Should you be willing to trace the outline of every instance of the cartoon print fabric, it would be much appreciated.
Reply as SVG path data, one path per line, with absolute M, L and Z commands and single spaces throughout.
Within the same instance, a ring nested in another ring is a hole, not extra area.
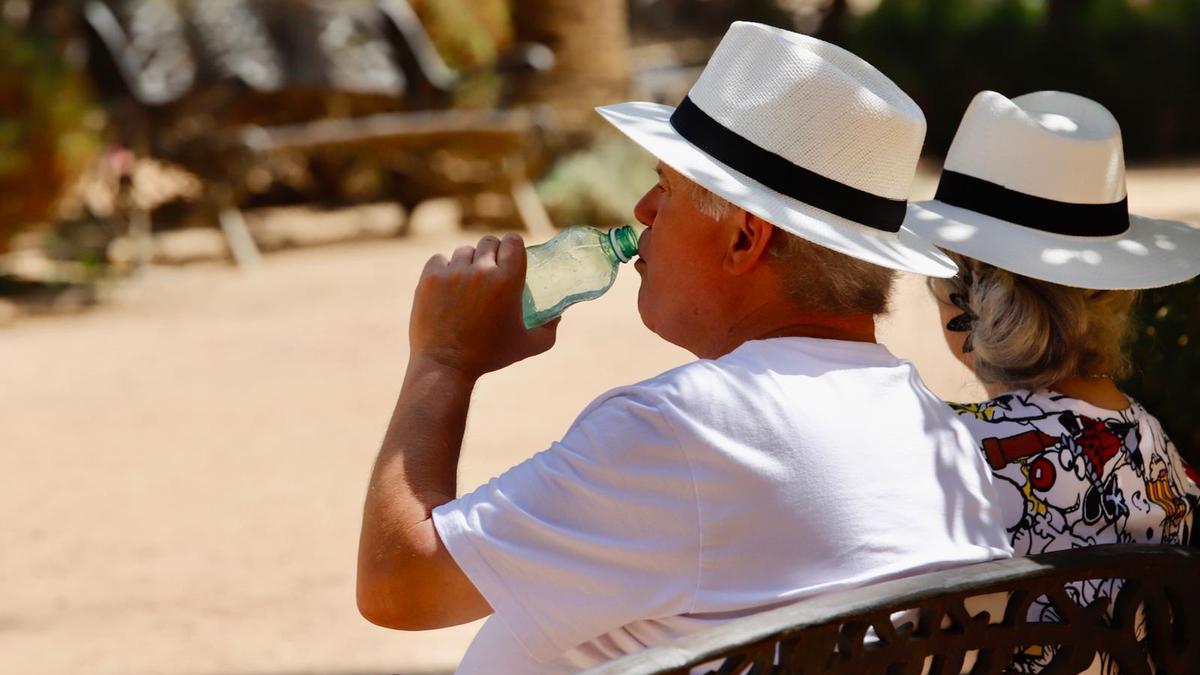
M 1000 505 L 1015 556 L 1112 543 L 1138 543 L 1187 545 L 1193 536 L 1194 515 L 1200 502 L 1200 475 L 1187 467 L 1155 418 L 1134 401 L 1123 411 L 1106 410 L 1053 392 L 1016 390 L 981 403 L 951 405 L 974 435 L 994 477 Z M 1086 605 L 1101 597 L 1113 598 L 1118 590 L 1115 579 L 1081 583 L 1067 589 L 1078 603 Z M 1013 662 L 1018 672 L 1039 673 L 1053 655 L 1051 650 L 1031 646 Z M 1056 621 L 1058 611 L 1043 597 L 1034 602 L 1029 615 L 1032 620 Z M 1112 664 L 1101 664 L 1101 672 L 1110 672 Z
M 1199 478 L 1184 463 L 1156 420 L 1134 401 L 1123 411 L 1106 410 L 1049 391 L 1035 392 L 1017 390 L 978 404 L 952 406 L 973 431 L 993 475 L 1015 555 L 1028 555 L 1063 549 L 1109 543 L 1144 543 L 1187 544 L 1191 535 L 1192 515 L 1200 501 Z

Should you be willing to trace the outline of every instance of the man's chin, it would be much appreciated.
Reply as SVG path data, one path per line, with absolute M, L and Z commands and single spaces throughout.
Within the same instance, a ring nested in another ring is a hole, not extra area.
M 652 314 L 648 309 L 645 299 L 645 280 L 643 279 L 638 293 L 637 304 L 637 308 L 639 316 L 644 326 L 652 332 L 655 332 Z

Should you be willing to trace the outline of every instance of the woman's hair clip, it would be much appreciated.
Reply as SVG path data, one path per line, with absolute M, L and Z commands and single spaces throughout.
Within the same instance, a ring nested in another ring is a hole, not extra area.
M 950 293 L 949 298 L 950 302 L 963 312 L 949 320 L 946 325 L 946 329 L 953 332 L 963 332 L 968 333 L 961 350 L 964 354 L 973 351 L 972 336 L 972 330 L 977 317 L 971 310 L 967 294 L 963 293 Z

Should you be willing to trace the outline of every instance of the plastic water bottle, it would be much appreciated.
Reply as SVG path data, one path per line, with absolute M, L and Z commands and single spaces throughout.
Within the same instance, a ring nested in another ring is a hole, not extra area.
M 591 226 L 575 226 L 564 230 L 547 242 L 527 248 L 528 262 L 523 298 L 524 323 L 528 329 L 544 324 L 562 313 L 567 307 L 578 302 L 594 299 L 605 293 L 614 283 L 620 265 L 630 261 L 638 252 L 638 233 L 632 226 L 624 225 L 606 232 Z

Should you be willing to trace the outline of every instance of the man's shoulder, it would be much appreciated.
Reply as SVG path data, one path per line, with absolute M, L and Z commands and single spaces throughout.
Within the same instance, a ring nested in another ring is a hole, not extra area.
M 789 379 L 789 388 L 793 394 L 804 379 L 820 377 L 831 372 L 845 373 L 857 367 L 865 369 L 882 366 L 896 366 L 902 363 L 879 345 L 838 345 L 833 341 L 781 339 L 749 341 L 727 354 L 715 359 L 697 359 L 638 382 L 617 387 L 601 395 L 585 410 L 584 415 L 599 406 L 630 403 L 685 412 L 702 410 L 714 406 L 726 408 L 753 404 L 756 399 L 779 392 L 780 378 Z
M 711 363 L 701 360 L 688 363 L 638 382 L 613 388 L 600 395 L 581 411 L 564 435 L 560 445 L 571 449 L 572 454 L 604 458 L 603 463 L 621 462 L 625 467 L 677 461 L 679 449 L 695 432 L 695 420 L 703 418 L 707 405 L 698 393 L 706 388 L 703 383 L 707 381 L 709 390 L 720 390 L 722 386 L 710 378 L 714 372 Z
M 717 360 L 699 359 L 673 368 L 643 380 L 611 389 L 601 395 L 590 404 L 583 414 L 600 406 L 628 403 L 656 407 L 685 405 L 699 396 L 713 394 L 720 380 L 730 376 Z

